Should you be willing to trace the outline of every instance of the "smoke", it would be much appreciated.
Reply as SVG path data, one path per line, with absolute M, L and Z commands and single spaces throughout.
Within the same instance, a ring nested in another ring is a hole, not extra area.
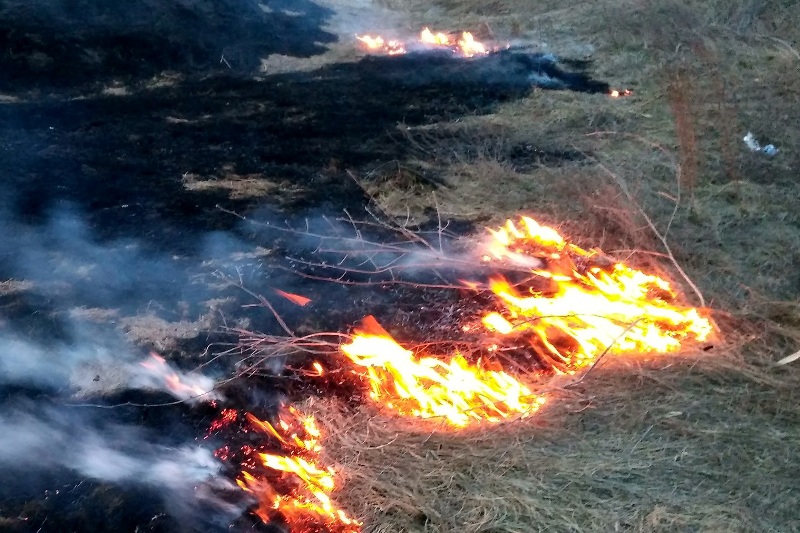
M 289 258 L 296 260 L 295 267 L 299 270 L 307 268 L 318 274 L 326 272 L 333 277 L 340 275 L 347 277 L 366 278 L 373 282 L 401 279 L 417 282 L 430 282 L 437 274 L 450 273 L 457 277 L 480 273 L 482 269 L 480 258 L 488 254 L 489 233 L 466 237 L 439 227 L 421 229 L 393 227 L 370 220 L 353 222 L 318 216 L 278 223 L 266 213 L 253 218 L 264 223 L 256 228 L 260 239 L 281 243 L 282 249 Z M 517 262 L 531 268 L 542 267 L 542 262 L 536 259 L 516 257 Z
M 25 327 L 10 316 L 0 319 L 0 461 L 0 470 L 21 472 L 19 483 L 30 484 L 38 478 L 27 473 L 66 469 L 78 476 L 128 489 L 137 487 L 160 496 L 170 516 L 187 523 L 202 520 L 204 525 L 196 530 L 221 529 L 242 513 L 244 495 L 221 474 L 222 466 L 210 449 L 193 444 L 198 429 L 172 425 L 150 430 L 123 422 L 142 415 L 114 408 L 67 407 L 80 395 L 82 404 L 103 403 L 90 398 L 133 390 L 161 391 L 190 404 L 222 398 L 214 389 L 216 382 L 213 376 L 180 370 L 168 361 L 131 344 L 108 318 L 92 323 L 71 312 L 77 308 L 102 307 L 111 309 L 115 318 L 127 312 L 136 314 L 156 299 L 165 307 L 183 301 L 196 308 L 217 291 L 192 281 L 207 261 L 222 269 L 231 254 L 246 247 L 229 234 L 211 234 L 200 244 L 198 256 L 175 258 L 147 250 L 134 241 L 97 241 L 87 223 L 74 208 L 62 207 L 37 226 L 16 221 L 9 210 L 0 210 L 7 229 L 0 237 L 0 277 L 27 281 L 24 291 L 8 296 L 8 303 L 27 299 L 34 303 L 25 312 L 41 317 L 38 328 Z M 220 492 L 236 494 L 221 499 Z
M 175 369 L 161 357 L 153 353 L 148 360 L 141 362 L 131 369 L 132 379 L 129 386 L 133 388 L 146 388 L 164 390 L 180 400 L 195 402 L 209 401 L 222 399 L 221 395 L 214 390 L 215 382 L 212 378 L 201 374 L 185 372 L 181 372 Z
M 221 475 L 222 464 L 214 458 L 210 450 L 195 445 L 169 446 L 158 443 L 158 438 L 137 427 L 108 423 L 86 411 L 23 402 L 18 405 L 4 408 L 0 414 L 0 465 L 3 469 L 48 470 L 58 467 L 68 469 L 83 477 L 120 486 L 145 487 L 160 494 L 170 514 L 188 520 L 199 506 L 211 507 L 220 516 L 226 516 L 228 521 L 241 512 L 241 506 L 225 502 L 217 495 L 221 491 L 236 491 L 235 487 Z
M 165 392 L 180 400 L 199 402 L 222 398 L 214 390 L 215 380 L 208 376 L 178 370 L 156 354 L 146 357 L 126 344 L 122 338 L 117 337 L 117 342 L 112 348 L 110 339 L 104 343 L 99 337 L 93 339 L 81 338 L 71 345 L 57 344 L 41 345 L 14 335 L 0 336 L 0 385 L 17 385 L 61 392 L 80 392 L 81 395 L 111 393 L 127 389 L 156 390 Z
M 101 243 L 93 240 L 90 228 L 76 210 L 67 205 L 53 210 L 42 225 L 28 225 L 17 222 L 10 213 L 2 213 L 6 230 L 0 237 L 0 250 L 16 253 L 6 255 L 0 265 L 9 278 L 32 281 L 39 291 L 48 293 L 58 298 L 59 302 L 88 307 L 105 306 L 132 308 L 151 300 L 167 297 L 180 298 L 189 287 L 185 282 L 185 266 L 178 257 L 165 257 L 148 251 L 132 240 Z

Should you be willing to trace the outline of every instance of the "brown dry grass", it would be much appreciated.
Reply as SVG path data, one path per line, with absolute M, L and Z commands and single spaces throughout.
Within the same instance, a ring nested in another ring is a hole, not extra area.
M 685 359 L 609 360 L 576 387 L 561 387 L 549 393 L 549 405 L 532 418 L 481 430 L 450 433 L 438 425 L 400 420 L 366 410 L 353 414 L 326 403 L 312 407 L 330 433 L 326 440 L 327 460 L 337 464 L 343 483 L 337 501 L 367 520 L 365 531 L 375 532 L 684 531 L 791 531 L 800 526 L 795 508 L 799 470 L 792 445 L 800 436 L 798 411 L 775 405 L 774 397 L 782 385 L 781 377 L 756 371 L 737 355 L 739 345 L 718 350 L 713 361 L 705 354 L 689 354 Z
M 450 185 L 436 191 L 400 174 L 395 182 L 385 174 L 375 192 L 385 212 L 422 221 L 434 207 L 445 215 L 498 222 L 521 211 L 561 228 L 583 245 L 595 246 L 630 262 L 679 278 L 640 208 L 666 239 L 677 263 L 693 278 L 714 310 L 726 340 L 712 352 L 649 360 L 607 360 L 577 387 L 552 391 L 549 406 L 531 419 L 477 432 L 449 433 L 372 412 L 345 413 L 328 404 L 315 407 L 330 433 L 325 449 L 346 478 L 338 500 L 366 520 L 368 532 L 689 531 L 800 531 L 800 472 L 798 468 L 800 364 L 776 367 L 771 364 L 800 346 L 800 184 L 797 180 L 800 110 L 800 11 L 790 0 L 743 0 L 701 2 L 697 0 L 538 2 L 515 0 L 381 1 L 384 5 L 407 11 L 411 21 L 454 28 L 473 28 L 538 43 L 559 55 L 590 54 L 598 76 L 635 89 L 635 97 L 620 100 L 571 93 L 535 91 L 529 98 L 504 105 L 494 116 L 432 126 L 407 135 L 422 148 L 413 159 L 397 165 L 435 174 Z M 469 138 L 490 130 L 493 137 L 544 147 L 571 147 L 590 155 L 585 161 L 520 169 L 499 150 L 476 151 L 454 140 L 445 158 L 425 148 L 452 138 L 459 127 Z M 777 158 L 747 151 L 740 139 L 748 130 L 783 149 Z

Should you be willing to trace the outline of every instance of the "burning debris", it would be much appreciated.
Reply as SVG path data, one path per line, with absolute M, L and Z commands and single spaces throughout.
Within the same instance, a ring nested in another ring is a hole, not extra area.
M 501 352 L 534 354 L 541 362 L 540 379 L 556 373 L 577 374 L 605 354 L 663 353 L 677 350 L 687 342 L 704 342 L 715 331 L 710 321 L 693 308 L 677 304 L 677 294 L 666 280 L 613 261 L 598 249 L 586 250 L 568 242 L 559 232 L 526 216 L 489 232 L 489 239 L 473 249 L 473 269 L 489 273 L 486 280 L 454 282 L 452 290 L 492 295 L 481 315 L 462 324 L 459 332 L 477 339 L 477 356 L 454 351 L 449 357 L 427 356 L 427 347 L 404 348 L 370 315 L 337 348 L 343 356 L 337 379 L 363 382 L 368 398 L 387 412 L 417 420 L 441 420 L 440 431 L 454 431 L 529 416 L 545 405 L 545 397 L 535 392 L 524 382 L 536 378 L 504 367 L 497 355 Z M 264 522 L 283 524 L 292 532 L 356 533 L 361 525 L 332 501 L 337 473 L 320 458 L 324 436 L 315 419 L 291 407 L 282 406 L 274 424 L 248 414 L 243 417 L 245 430 L 264 437 L 256 447 L 247 445 L 234 454 L 226 445 L 216 455 L 227 461 L 237 454 L 243 455 L 238 485 L 257 499 L 256 515 Z M 313 357 L 297 375 L 312 380 L 325 380 L 329 373 L 316 358 L 337 343 L 308 337 L 287 341 Z M 237 422 L 237 412 L 224 409 L 213 426 L 214 431 Z M 263 338 L 258 343 L 275 345 L 277 350 L 284 350 L 278 338 Z M 372 257 L 382 252 L 371 244 L 365 245 Z M 400 259 L 385 251 L 391 264 L 401 264 Z M 405 250 L 394 242 L 385 249 Z M 436 252 L 440 265 L 447 254 Z M 358 255 L 351 245 L 344 254 Z M 377 264 L 375 273 L 387 271 Z M 341 275 L 330 280 L 343 282 Z M 428 339 L 427 346 L 438 343 Z

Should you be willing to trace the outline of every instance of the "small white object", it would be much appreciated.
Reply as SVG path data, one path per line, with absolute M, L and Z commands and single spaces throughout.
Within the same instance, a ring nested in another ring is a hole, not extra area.
M 752 151 L 759 151 L 761 147 L 757 140 L 755 138 L 752 132 L 748 132 L 743 139 L 748 148 Z
M 748 148 L 752 151 L 758 151 L 770 156 L 775 156 L 779 151 L 772 143 L 762 147 L 755 137 L 752 133 L 753 132 L 749 132 L 742 138 Z

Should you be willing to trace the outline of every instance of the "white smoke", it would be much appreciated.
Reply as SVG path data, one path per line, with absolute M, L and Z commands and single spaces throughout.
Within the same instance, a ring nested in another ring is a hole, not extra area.
M 83 338 L 72 344 L 41 345 L 14 335 L 0 336 L 0 385 L 19 385 L 67 392 L 78 393 L 82 396 L 115 392 L 127 389 L 164 391 L 179 400 L 199 402 L 221 399 L 221 395 L 214 391 L 215 380 L 211 377 L 191 372 L 183 372 L 156 355 L 145 356 L 119 339 L 116 348 L 98 339 L 91 340 Z
M 241 512 L 241 507 L 224 502 L 216 495 L 216 491 L 236 491 L 235 487 L 221 475 L 222 464 L 214 457 L 211 450 L 195 445 L 171 446 L 155 443 L 155 437 L 137 427 L 97 423 L 90 411 L 49 407 L 45 408 L 30 403 L 2 410 L 0 414 L 0 469 L 16 468 L 48 470 L 57 467 L 66 468 L 93 480 L 124 486 L 148 487 L 160 494 L 171 512 L 177 515 L 184 515 L 200 504 L 209 505 L 218 513 L 235 517 Z

